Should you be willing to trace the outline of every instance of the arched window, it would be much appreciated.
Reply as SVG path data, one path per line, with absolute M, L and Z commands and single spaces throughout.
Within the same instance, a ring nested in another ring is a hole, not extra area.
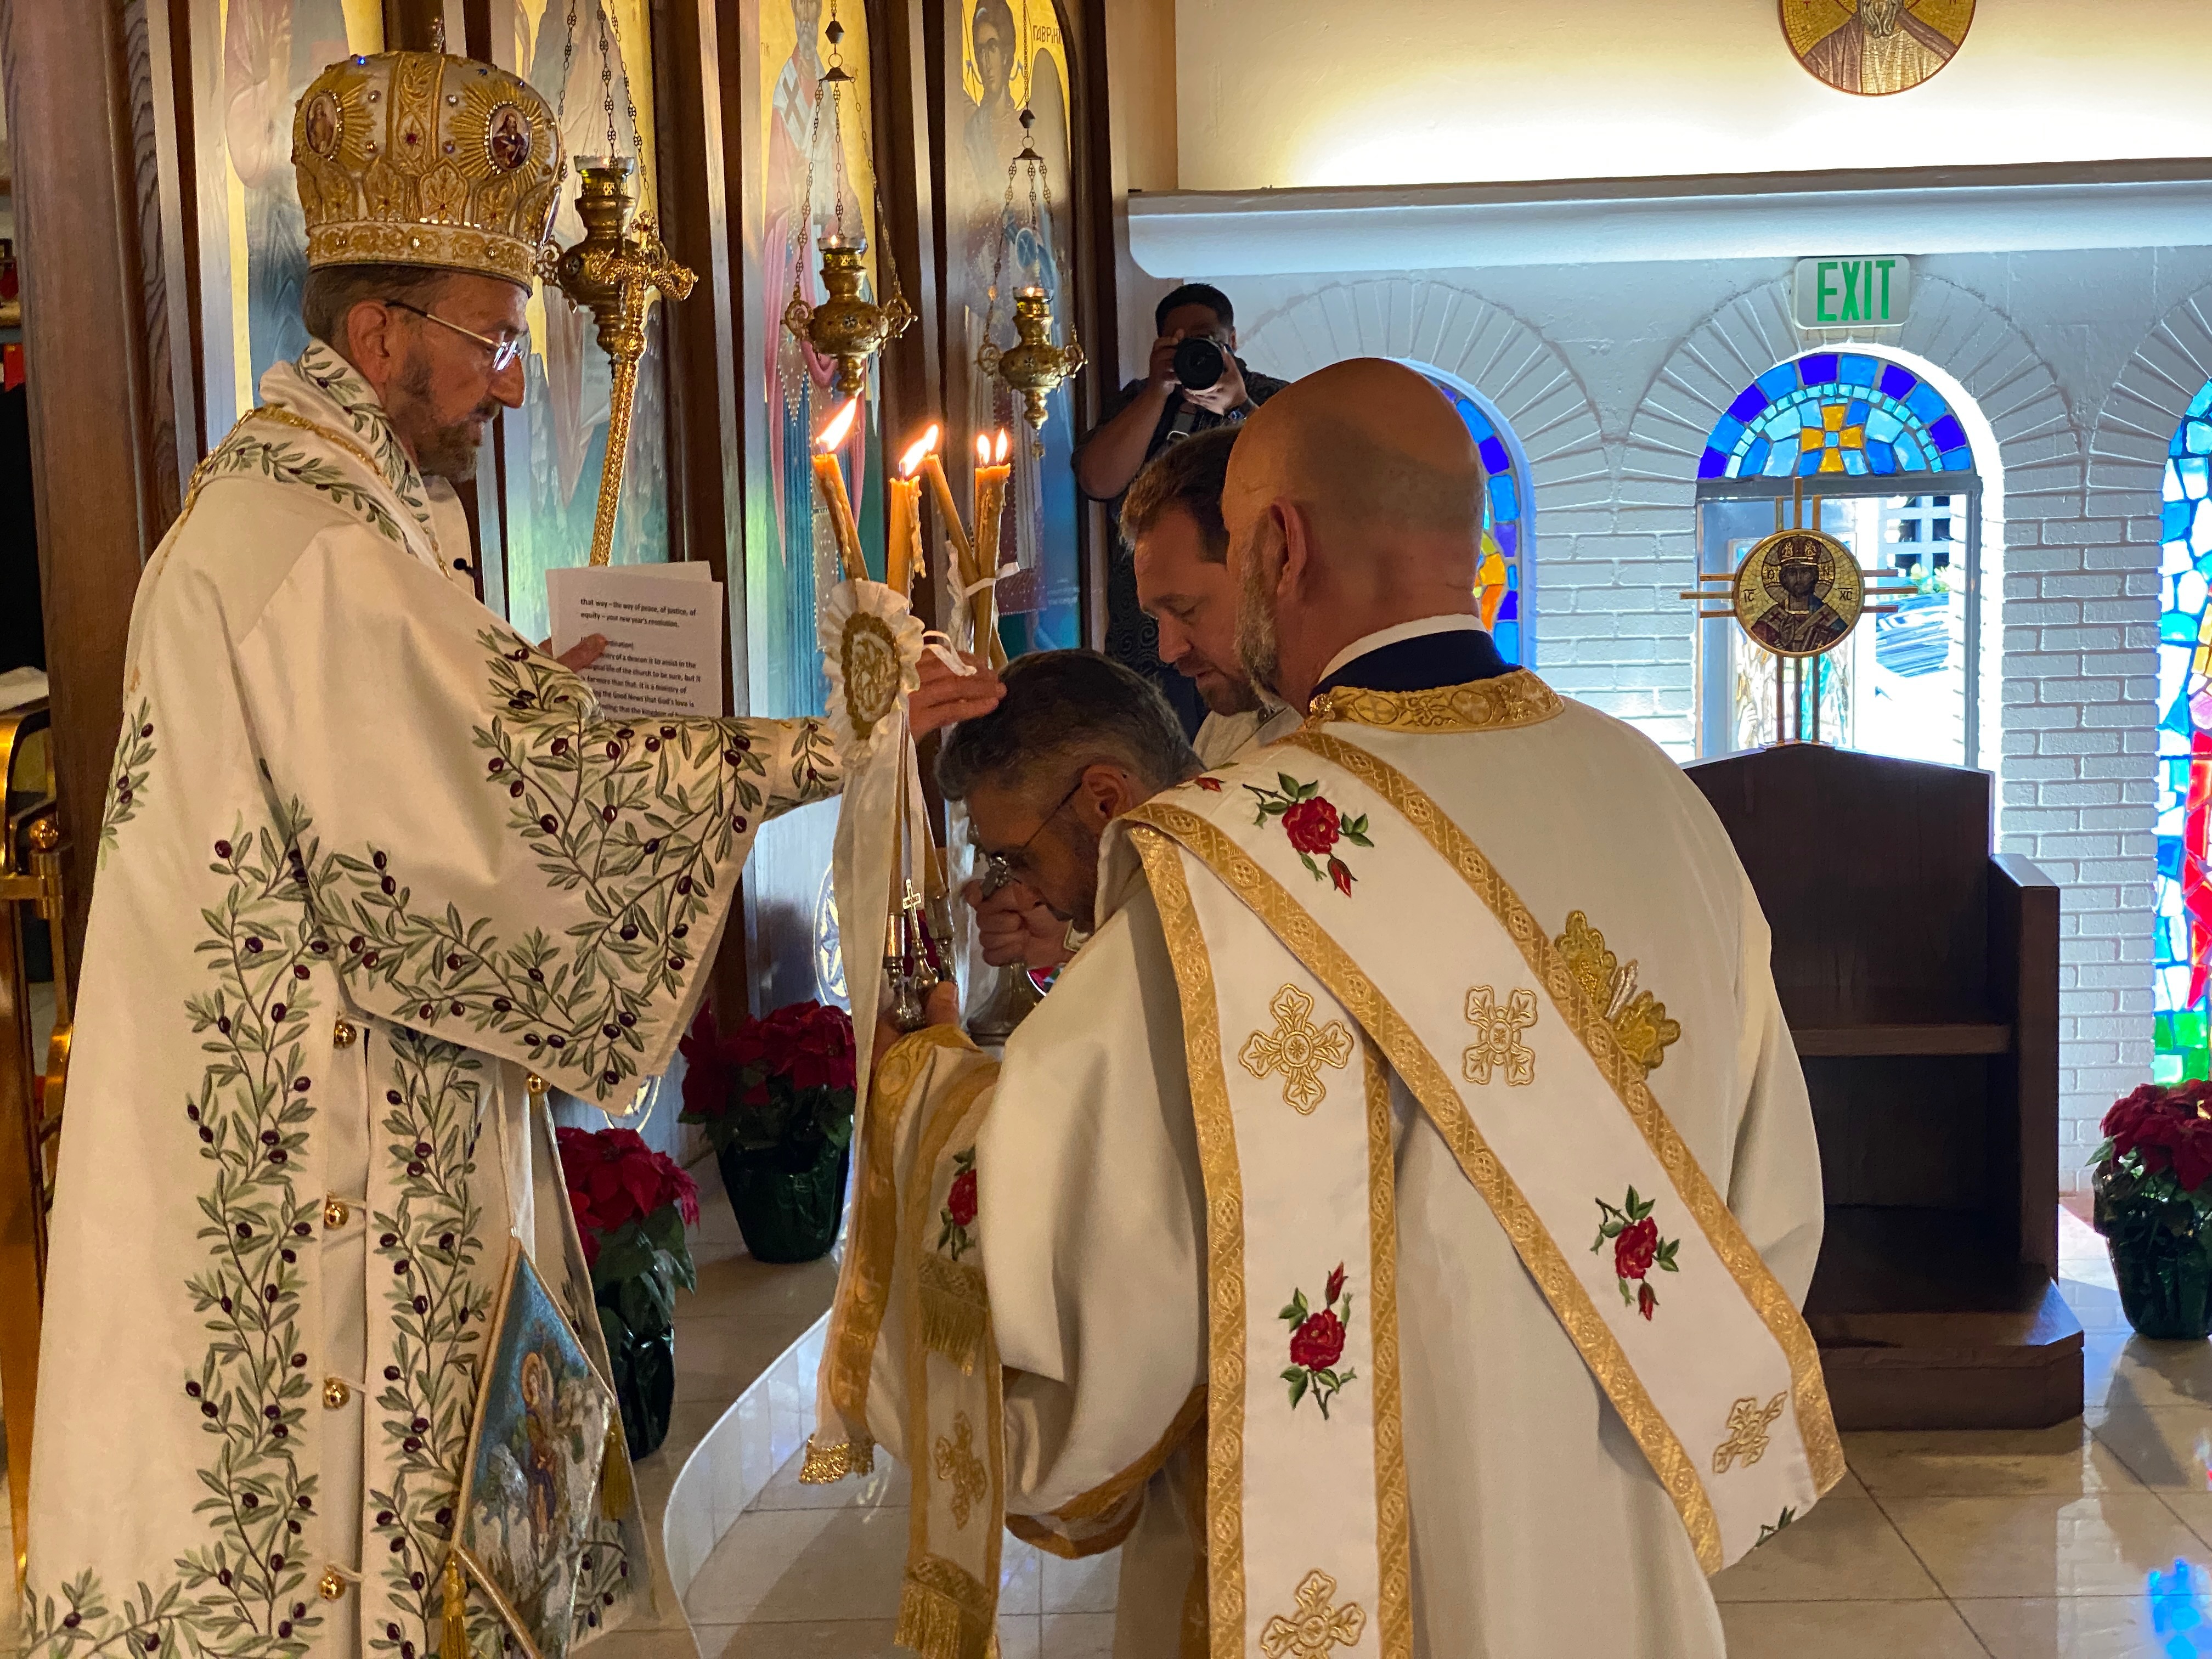
M 1527 666 L 1534 662 L 1534 619 L 1530 574 L 1531 514 L 1525 484 L 1527 463 L 1508 427 L 1480 395 L 1444 372 L 1424 362 L 1407 362 L 1437 388 L 1454 406 L 1478 447 L 1486 479 L 1481 556 L 1478 568 L 1476 594 L 1479 612 L 1502 656 L 1509 662 Z
M 1816 351 L 1773 367 L 1742 390 L 1713 428 L 1698 467 L 1699 571 L 1731 574 L 1756 541 L 1783 526 L 1793 498 L 1802 495 L 1806 518 L 1850 545 L 1863 568 L 1893 570 L 1919 588 L 1892 613 L 1869 617 L 1808 682 L 1806 716 L 1815 696 L 1823 739 L 1862 750 L 1958 765 L 1980 764 L 1981 486 L 1966 429 L 1941 391 L 1911 368 L 1869 352 Z M 1750 643 L 1730 621 L 1698 624 L 1698 687 L 1699 751 L 1710 757 L 1756 746 L 1775 738 L 1775 659 Z
M 2212 804 L 2212 635 L 2208 635 L 2208 577 L 2212 570 L 2212 381 L 2196 395 L 2172 437 L 2163 482 L 2159 704 L 2159 798 L 2156 826 L 2156 907 L 2153 923 L 2154 1081 L 2168 1083 L 2208 1077 L 2207 960 L 2212 957 L 2212 882 L 2208 882 L 2208 806 Z

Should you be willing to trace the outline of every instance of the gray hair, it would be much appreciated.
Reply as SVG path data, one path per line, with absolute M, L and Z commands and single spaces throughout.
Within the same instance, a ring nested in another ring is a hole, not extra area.
M 1152 793 L 1178 783 L 1202 769 L 1179 721 L 1160 691 L 1146 678 L 1094 651 L 1054 649 L 1016 659 L 1004 672 L 1006 696 L 992 713 L 958 724 L 946 735 L 936 764 L 936 778 L 946 799 L 964 800 L 978 782 L 1022 793 L 1040 779 L 1069 779 L 1083 767 L 1103 762 L 1122 765 L 1141 787 Z
M 451 272 L 441 268 L 398 264 L 365 264 L 325 266 L 310 271 L 304 284 L 301 303 L 302 319 L 309 334 L 343 352 L 346 320 L 355 306 L 363 302 L 395 300 L 428 308 Z

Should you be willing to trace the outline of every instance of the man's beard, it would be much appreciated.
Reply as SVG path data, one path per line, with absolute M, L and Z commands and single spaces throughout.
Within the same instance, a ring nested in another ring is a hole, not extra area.
M 417 356 L 407 362 L 396 380 L 387 411 L 396 431 L 406 438 L 415 451 L 418 470 L 427 477 L 439 477 L 456 483 L 474 477 L 484 422 L 496 414 L 499 404 L 489 398 L 459 422 L 443 426 L 425 425 L 430 404 L 431 370 L 427 357 Z
M 1256 546 L 1244 558 L 1238 600 L 1236 637 L 1237 655 L 1243 672 L 1252 684 L 1279 697 L 1280 653 L 1273 596 L 1268 590 Z
M 1904 0 L 1861 0 L 1858 13 L 1859 18 L 1869 33 L 1876 37 L 1886 37 L 1894 33 L 1898 26 L 1899 15 L 1904 6 Z

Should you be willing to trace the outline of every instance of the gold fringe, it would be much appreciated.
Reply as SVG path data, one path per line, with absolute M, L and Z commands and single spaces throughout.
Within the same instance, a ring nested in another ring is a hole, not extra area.
M 799 1478 L 801 1484 L 832 1484 L 851 1474 L 868 1475 L 873 1473 L 873 1442 L 866 1438 L 824 1445 L 810 1436 Z
M 957 1364 L 963 1374 L 971 1374 L 988 1331 L 988 1293 L 982 1273 L 927 1252 L 919 1258 L 917 1275 L 921 1324 L 921 1338 L 925 1346 Z
M 471 1651 L 467 1628 L 465 1586 L 459 1553 L 448 1553 L 442 1576 L 442 1634 L 439 1659 L 470 1659 Z
M 977 1589 L 969 1574 L 936 1558 L 928 1558 L 909 1571 L 902 1589 L 900 1609 L 893 1639 L 896 1644 L 913 1650 L 923 1659 L 988 1659 L 995 1650 L 995 1596 L 969 1594 Z M 949 1574 L 957 1574 L 960 1583 L 946 1582 Z

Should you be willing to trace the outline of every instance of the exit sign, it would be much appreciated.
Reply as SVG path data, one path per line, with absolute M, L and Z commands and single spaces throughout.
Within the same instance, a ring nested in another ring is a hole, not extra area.
M 1855 326 L 1899 326 L 1905 321 L 1910 290 L 1910 261 L 1902 255 L 1802 258 L 1796 263 L 1793 289 L 1793 322 L 1801 329 L 1832 329 Z

